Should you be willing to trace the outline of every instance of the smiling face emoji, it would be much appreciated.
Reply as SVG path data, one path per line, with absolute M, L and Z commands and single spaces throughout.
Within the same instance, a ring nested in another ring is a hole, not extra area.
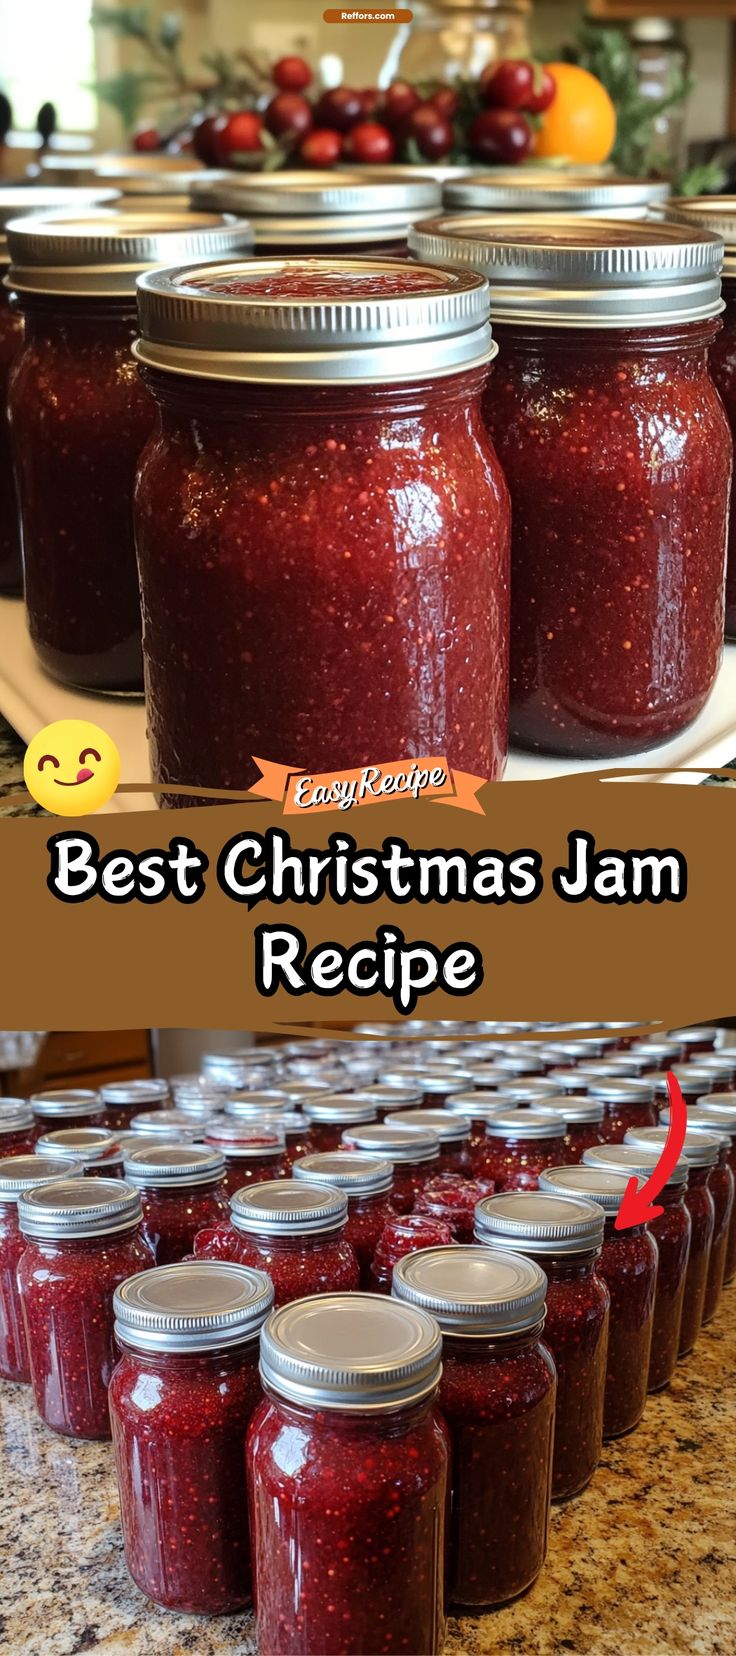
M 53 814 L 80 816 L 97 810 L 113 796 L 119 782 L 121 765 L 119 752 L 110 737 L 98 726 L 83 720 L 60 720 L 48 725 L 33 738 L 26 751 L 24 759 L 24 779 L 29 792 L 39 805 Z

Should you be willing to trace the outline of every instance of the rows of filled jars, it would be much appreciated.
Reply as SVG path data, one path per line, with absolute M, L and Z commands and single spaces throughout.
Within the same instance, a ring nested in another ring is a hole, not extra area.
M 243 788 L 257 779 L 252 754 L 321 771 L 372 762 L 376 753 L 446 754 L 454 765 L 493 779 L 502 774 L 508 744 L 581 758 L 637 753 L 673 737 L 697 719 L 717 680 L 725 635 L 736 636 L 736 554 L 726 562 L 736 401 L 736 204 L 731 200 L 667 201 L 663 184 L 516 173 L 439 182 L 426 176 L 146 173 L 139 159 L 100 167 L 95 181 L 57 194 L 40 184 L 0 192 L 7 303 L 1 312 L 3 421 L 0 466 L 0 591 L 24 589 L 31 640 L 42 667 L 61 683 L 100 693 L 146 694 L 154 779 L 170 787 Z
M 446 1603 L 470 1610 L 503 1604 L 530 1587 L 545 1563 L 551 1502 L 575 1498 L 593 1478 L 605 1442 L 631 1432 L 717 1311 L 724 1283 L 736 1274 L 736 1047 L 716 1046 L 712 1027 L 637 1039 L 618 1026 L 570 1041 L 534 1026 L 524 1042 L 506 1042 L 499 1027 L 453 1025 L 454 1037 L 415 1023 L 411 1038 L 384 1039 L 365 1025 L 359 1041 L 311 1039 L 206 1055 L 200 1075 L 118 1082 L 94 1091 L 53 1091 L 0 1105 L 0 1376 L 31 1385 L 41 1420 L 70 1439 L 113 1439 L 127 1568 L 141 1591 L 165 1609 L 214 1615 L 242 1609 L 254 1593 L 261 1647 L 268 1655 L 440 1651 Z M 652 1216 L 615 1228 L 631 1179 L 641 1188 L 658 1161 L 667 1132 L 669 1074 L 677 1078 L 689 1113 L 684 1145 Z

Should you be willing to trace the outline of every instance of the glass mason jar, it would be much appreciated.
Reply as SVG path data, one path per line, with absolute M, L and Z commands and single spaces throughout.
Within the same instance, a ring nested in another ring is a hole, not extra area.
M 451 1434 L 451 1526 L 448 1568 L 448 1600 L 472 1608 L 503 1604 L 528 1588 L 540 1573 L 547 1550 L 551 1485 L 556 1389 L 555 1365 L 541 1335 L 545 1319 L 546 1274 L 531 1259 L 485 1246 L 437 1249 L 409 1256 L 395 1268 L 392 1295 L 434 1315 L 443 1334 L 443 1370 L 439 1401 Z
M 673 1065 L 682 1064 L 684 1057 L 684 1048 L 682 1042 L 668 1039 L 662 1041 L 645 1038 L 631 1046 L 632 1055 L 642 1057 L 645 1061 L 645 1068 L 641 1074 L 665 1071 Z
M 30 1155 L 34 1153 L 37 1131 L 34 1127 L 34 1118 L 31 1104 L 25 1099 L 5 1097 L 0 1100 L 0 1158 L 16 1155 Z
M 308 1154 L 293 1164 L 293 1178 L 307 1182 L 333 1186 L 344 1193 L 349 1201 L 345 1237 L 355 1251 L 360 1271 L 360 1287 L 371 1288 L 371 1266 L 378 1242 L 386 1224 L 396 1216 L 391 1197 L 394 1171 L 390 1162 L 358 1152 L 349 1152 L 341 1149 L 333 1154 Z
M 104 1126 L 113 1131 L 129 1131 L 132 1117 L 137 1113 L 165 1107 L 169 1101 L 169 1082 L 159 1078 L 150 1077 L 106 1083 L 100 1087 L 100 1096 L 104 1110 Z
M 605 1142 L 603 1127 L 605 1108 L 602 1100 L 590 1097 L 576 1097 L 563 1094 L 547 1097 L 540 1103 L 531 1102 L 530 1109 L 533 1114 L 550 1109 L 562 1116 L 565 1124 L 565 1134 L 560 1161 L 579 1164 L 586 1149 L 598 1146 Z
M 104 1110 L 99 1092 L 89 1089 L 52 1089 L 31 1095 L 30 1103 L 37 1129 L 41 1133 L 63 1128 L 81 1128 L 102 1127 L 104 1123 Z
M 700 1073 L 711 1073 L 713 1090 L 718 1092 L 731 1091 L 736 1081 L 736 1047 L 718 1049 L 708 1053 L 700 1054 L 695 1061 Z
M 96 1177 L 123 1178 L 123 1153 L 120 1145 L 111 1132 L 104 1128 L 65 1128 L 44 1134 L 37 1139 L 35 1149 L 36 1155 L 65 1159 L 70 1176 L 80 1173 Z
M 281 1109 L 261 1110 L 253 1114 L 241 1113 L 238 1103 L 228 1100 L 224 1107 L 225 1114 L 239 1121 L 254 1123 L 259 1121 L 270 1126 L 276 1126 L 284 1135 L 283 1161 L 289 1177 L 295 1161 L 311 1153 L 310 1125 L 306 1117 L 298 1110 Z
M 482 1199 L 493 1195 L 495 1187 L 492 1180 L 470 1178 L 461 1174 L 446 1172 L 437 1175 L 427 1182 L 415 1199 L 414 1213 L 427 1215 L 440 1220 L 448 1225 L 453 1241 L 459 1243 L 472 1243 L 474 1235 L 475 1211 Z
M 359 1088 L 361 1099 L 372 1106 L 376 1121 L 382 1123 L 388 1115 L 399 1110 L 419 1108 L 422 1102 L 422 1094 L 418 1087 L 408 1084 L 401 1087 L 393 1086 L 382 1081 L 377 1081 Z
M 227 1221 L 229 1213 L 226 1185 L 225 1157 L 217 1150 L 198 1146 L 154 1145 L 126 1150 L 124 1169 L 125 1180 L 139 1191 L 143 1213 L 142 1232 L 157 1266 L 175 1264 L 191 1254 L 195 1237 L 201 1229 Z
M 221 1615 L 239 1610 L 250 1601 L 252 1590 L 244 1448 L 248 1424 L 262 1396 L 258 1373 L 258 1335 L 273 1302 L 273 1290 L 266 1274 L 236 1265 L 204 1261 L 168 1265 L 127 1281 L 114 1293 L 115 1335 L 122 1354 L 111 1379 L 109 1398 L 126 1564 L 134 1582 L 149 1599 L 169 1610 L 200 1615 Z
M 446 1222 L 429 1215 L 412 1213 L 398 1216 L 387 1222 L 378 1241 L 371 1267 L 370 1285 L 373 1292 L 390 1294 L 394 1267 L 401 1259 L 420 1250 L 448 1245 L 453 1242 L 452 1230 Z
M 689 1026 L 674 1030 L 669 1032 L 672 1039 L 676 1040 L 683 1046 L 686 1060 L 695 1057 L 699 1061 L 702 1056 L 715 1051 L 718 1032 L 716 1026 L 710 1024 L 699 1026 Z
M 603 1423 L 603 1441 L 628 1433 L 640 1422 L 646 1402 L 651 1351 L 658 1258 L 656 1243 L 644 1225 L 635 1225 L 617 1233 L 614 1223 L 629 1181 L 628 1175 L 585 1165 L 551 1169 L 541 1175 L 540 1188 L 545 1191 L 590 1199 L 601 1206 L 606 1221 L 602 1253 L 594 1269 L 606 1285 L 611 1299 Z
M 142 1144 L 156 1140 L 160 1143 L 194 1143 L 201 1140 L 205 1122 L 210 1119 L 210 1113 L 206 1111 L 198 1114 L 175 1108 L 140 1112 L 131 1119 L 130 1131 L 141 1139 Z
M 419 1092 L 419 1108 L 434 1112 L 448 1105 L 473 1084 L 467 1071 L 448 1066 L 435 1069 L 419 1068 L 407 1059 L 403 1064 L 390 1069 L 381 1070 L 382 1083 L 396 1092 L 403 1091 L 410 1087 Z M 397 1100 L 396 1109 L 400 1110 L 406 1106 Z M 413 1103 L 409 1108 L 414 1109 Z
M 474 1169 L 470 1152 L 471 1121 L 454 1110 L 440 1108 L 399 1111 L 386 1115 L 386 1125 L 392 1127 L 425 1130 L 435 1134 L 439 1142 L 439 1158 L 433 1174 L 456 1173 L 469 1177 Z
M 149 274 L 138 282 L 141 337 L 135 350 L 159 407 L 159 423 L 140 464 L 136 496 L 136 534 L 145 625 L 146 687 L 154 776 L 171 788 L 162 803 L 177 803 L 176 783 L 243 789 L 257 780 L 253 753 L 320 771 L 371 762 L 377 752 L 446 755 L 449 763 L 494 780 L 502 773 L 506 749 L 509 504 L 504 479 L 480 417 L 480 396 L 493 355 L 487 285 L 471 273 L 438 272 L 391 261 L 263 261 Z
M 30 1366 L 16 1271 L 27 1243 L 19 1229 L 17 1208 L 20 1196 L 26 1191 L 68 1176 L 68 1161 L 41 1159 L 32 1154 L 16 1154 L 0 1160 L 0 1378 L 16 1382 L 29 1382 Z
M 601 1141 L 605 1143 L 622 1143 L 629 1128 L 637 1129 L 655 1126 L 657 1121 L 654 1078 L 649 1076 L 638 1079 L 622 1077 L 618 1080 L 594 1081 L 587 1083 L 587 1092 L 590 1097 L 603 1103 L 605 1111 L 600 1127 Z
M 360 1656 L 377 1645 L 437 1656 L 444 1643 L 444 1549 L 448 1486 L 447 1431 L 434 1406 L 441 1369 L 441 1336 L 433 1319 L 417 1309 L 379 1296 L 334 1294 L 323 1301 L 310 1299 L 273 1311 L 261 1334 L 261 1372 L 265 1395 L 249 1426 L 246 1450 L 259 1648 L 273 1656 Z
M 723 1131 L 728 1133 L 731 1141 L 728 1156 L 729 1162 L 736 1182 L 736 1093 L 717 1092 L 703 1096 L 699 1102 L 698 1109 L 706 1114 L 713 1121 L 714 1131 Z M 729 1282 L 736 1273 L 736 1202 L 735 1200 L 729 1232 L 724 1269 L 724 1281 Z
M 408 224 L 441 206 L 442 185 L 429 176 L 392 178 L 366 176 L 366 169 L 340 172 L 286 169 L 262 173 L 234 172 L 193 180 L 191 195 L 193 205 L 204 211 L 235 214 L 248 220 L 253 232 L 255 255 L 270 258 L 326 257 L 406 255 Z
M 664 1211 L 648 1223 L 648 1229 L 657 1244 L 658 1263 L 651 1348 L 647 1390 L 652 1393 L 670 1384 L 677 1366 L 685 1289 L 690 1247 L 691 1223 L 685 1200 L 688 1177 L 687 1163 L 683 1157 L 675 1165 L 666 1184 L 655 1199 Z M 638 1149 L 631 1145 L 615 1144 L 592 1149 L 582 1157 L 585 1165 L 619 1172 L 645 1180 L 651 1175 L 659 1160 L 660 1152 L 656 1149 Z
M 303 1105 L 303 1112 L 309 1123 L 310 1148 L 315 1153 L 330 1153 L 340 1149 L 343 1132 L 374 1123 L 377 1119 L 374 1105 L 365 1099 L 363 1093 L 327 1093 L 313 1099 L 307 1099 Z
M 447 1108 L 469 1121 L 470 1129 L 467 1145 L 471 1176 L 482 1175 L 486 1146 L 486 1123 L 493 1115 L 505 1113 L 510 1106 L 509 1097 L 496 1091 L 480 1088 L 476 1091 L 462 1091 L 447 1102 Z
M 353 1248 L 346 1238 L 348 1203 L 344 1192 L 333 1187 L 291 1179 L 253 1185 L 238 1192 L 231 1201 L 231 1221 L 201 1230 L 194 1242 L 195 1257 L 225 1258 L 266 1271 L 273 1282 L 277 1306 L 313 1294 L 351 1292 L 359 1287 L 359 1265 Z
M 603 1244 L 604 1216 L 595 1202 L 536 1191 L 501 1194 L 481 1203 L 476 1212 L 476 1240 L 495 1250 L 519 1250 L 543 1268 L 547 1281 L 544 1339 L 554 1359 L 557 1374 L 552 1499 L 566 1499 L 581 1492 L 591 1480 L 601 1457 L 610 1299 L 608 1290 L 594 1268 Z
M 703 1325 L 710 1323 L 718 1308 L 724 1281 L 734 1210 L 734 1175 L 731 1165 L 733 1146 L 733 1133 L 736 1133 L 736 1122 L 730 1132 L 710 1111 L 695 1108 L 688 1111 L 688 1133 L 697 1132 L 716 1137 L 719 1143 L 718 1159 L 709 1172 L 708 1184 L 714 1203 L 714 1227 L 703 1312 Z M 662 1124 L 669 1125 L 670 1111 L 664 1109 L 661 1113 Z
M 377 1155 L 390 1161 L 393 1171 L 392 1203 L 398 1214 L 411 1214 L 417 1194 L 438 1170 L 440 1155 L 439 1141 L 435 1133 L 412 1126 L 394 1127 L 386 1122 L 379 1125 L 355 1126 L 344 1131 L 341 1145 L 347 1149 Z
M 29 1354 L 32 1387 L 39 1415 L 52 1430 L 74 1438 L 103 1440 L 111 1437 L 107 1390 L 116 1359 L 113 1332 L 113 1292 L 125 1279 L 152 1267 L 152 1254 L 140 1235 L 141 1205 L 137 1191 L 119 1180 L 68 1177 L 23 1193 L 18 1201 L 18 1222 L 26 1244 L 18 1269 L 18 1281 Z
M 476 80 L 487 66 L 508 57 L 528 57 L 530 52 L 529 28 L 532 0 L 416 0 L 412 7 L 413 21 L 408 27 L 402 25 L 393 40 L 380 79 L 384 87 L 398 75 L 412 82 L 446 81 L 452 84 L 458 78 Z
M 288 1166 L 285 1155 L 285 1134 L 278 1118 L 267 1121 L 245 1122 L 233 1117 L 219 1116 L 209 1118 L 200 1135 L 206 1144 L 212 1146 L 223 1156 L 225 1164 L 225 1188 L 228 1198 L 246 1186 L 288 1177 Z
M 510 738 L 523 748 L 590 759 L 634 754 L 666 741 L 692 724 L 712 691 L 722 658 L 725 562 L 733 445 L 722 405 L 708 373 L 708 354 L 718 331 L 722 243 L 706 232 L 682 226 L 547 218 L 543 223 L 516 215 L 432 220 L 411 229 L 410 245 L 416 258 L 480 270 L 491 279 L 493 320 L 502 350 L 502 366 L 486 388 L 483 410 L 513 497 Z
M 688 1109 L 700 1103 L 701 1098 L 710 1090 L 711 1084 L 697 1062 L 689 1062 L 672 1066 L 671 1070 L 678 1082 Z M 668 1071 L 660 1070 L 649 1074 L 646 1078 L 653 1086 L 657 1110 L 669 1107 Z M 635 1126 L 633 1121 L 630 1125 Z
M 540 1110 L 514 1109 L 491 1117 L 486 1124 L 486 1147 L 481 1170 L 483 1176 L 493 1179 L 497 1190 L 533 1190 L 538 1187 L 539 1175 L 544 1168 L 557 1165 L 564 1159 L 565 1118 L 559 1113 L 540 1106 Z
M 714 1135 L 687 1130 L 681 1152 L 688 1165 L 688 1183 L 685 1198 L 691 1221 L 691 1238 L 685 1289 L 678 1356 L 682 1358 L 692 1350 L 702 1327 L 715 1225 L 715 1205 L 710 1185 L 711 1174 L 719 1156 L 719 1136 Z M 655 1128 L 638 1133 L 628 1132 L 626 1141 L 639 1149 L 657 1149 L 659 1154 L 667 1136 L 667 1128 Z
M 24 341 L 11 370 L 9 401 L 12 441 L 21 518 L 26 605 L 32 642 L 43 667 L 60 682 L 99 693 L 139 693 L 142 687 L 140 604 L 132 521 L 133 484 L 139 455 L 154 425 L 155 407 L 130 358 L 136 331 L 135 275 L 163 261 L 215 256 L 251 245 L 247 226 L 225 225 L 219 217 L 178 212 L 134 215 L 109 209 L 77 217 L 50 214 L 16 221 L 9 227 L 10 283 L 25 322 Z

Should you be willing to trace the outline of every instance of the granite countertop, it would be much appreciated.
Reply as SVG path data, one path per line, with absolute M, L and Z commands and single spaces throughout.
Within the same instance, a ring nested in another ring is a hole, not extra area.
M 736 1281 L 725 1293 L 719 1314 L 677 1374 L 671 1390 L 649 1399 L 644 1422 L 633 1435 L 607 1447 L 593 1483 L 579 1499 L 554 1510 L 548 1562 L 530 1594 L 494 1614 L 451 1621 L 445 1656 L 689 1656 L 733 1656 L 736 1589 L 733 1458 L 736 1429 Z M 250 1615 L 210 1620 L 168 1614 L 153 1607 L 130 1582 L 123 1561 L 110 1445 L 76 1444 L 50 1433 L 35 1416 L 28 1388 L 0 1382 L 0 1556 L 4 1563 L 0 1608 L 0 1648 L 16 1656 L 70 1656 L 97 1651 L 116 1656 L 255 1656 L 257 1647 Z

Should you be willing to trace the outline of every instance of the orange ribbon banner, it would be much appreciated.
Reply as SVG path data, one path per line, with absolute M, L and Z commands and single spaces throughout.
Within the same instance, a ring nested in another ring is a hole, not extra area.
M 384 803 L 398 799 L 438 799 L 448 805 L 482 815 L 485 811 L 476 796 L 487 779 L 450 768 L 444 757 L 419 758 L 372 765 L 344 771 L 313 774 L 253 756 L 253 761 L 261 772 L 261 778 L 249 791 L 266 799 L 282 803 L 284 815 L 312 815 L 337 809 L 346 812 L 360 805 Z
M 341 8 L 328 8 L 323 13 L 323 20 L 328 23 L 373 23 L 394 25 L 410 23 L 413 19 L 413 12 L 407 8 L 386 8 L 356 7 L 355 9 Z

